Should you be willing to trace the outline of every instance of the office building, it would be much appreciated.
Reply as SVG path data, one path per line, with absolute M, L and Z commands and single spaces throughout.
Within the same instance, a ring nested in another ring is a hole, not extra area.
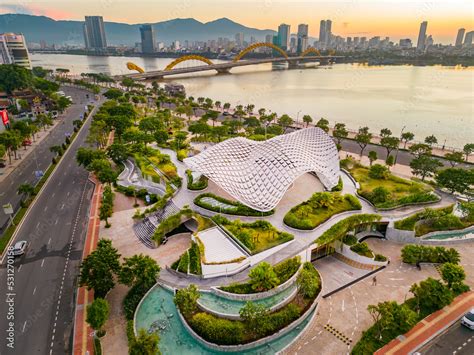
M 0 35 L 0 64 L 13 64 L 27 68 L 31 69 L 31 65 L 29 57 L 29 53 L 26 44 L 25 37 L 21 34 L 5 33 Z
M 304 52 L 307 49 L 308 45 L 308 25 L 306 24 L 299 24 L 298 26 L 297 39 L 297 52 L 300 53 Z
M 273 43 L 273 37 L 275 37 L 271 34 L 269 34 L 265 36 L 265 43 Z
M 465 30 L 464 28 L 460 28 L 458 31 L 455 42 L 455 46 L 457 47 L 461 47 L 462 46 L 465 32 Z
M 84 35 L 85 45 L 86 49 L 91 50 L 103 50 L 107 48 L 107 44 L 106 39 L 105 30 L 102 16 L 85 16 L 84 31 Z
M 148 25 L 144 25 L 140 26 L 141 44 L 141 49 L 142 53 L 148 54 L 153 53 L 156 51 L 155 37 L 154 32 L 152 25 L 146 24 Z
M 421 51 L 420 52 L 425 50 L 426 34 L 427 27 L 428 23 L 427 21 L 423 21 L 420 26 L 420 28 L 417 43 L 417 51 Z
M 471 31 L 466 33 L 463 45 L 464 47 L 468 48 L 472 47 L 474 35 L 474 31 Z
M 326 20 L 325 37 L 326 41 L 326 45 L 330 45 L 331 44 L 332 36 L 332 21 L 330 20 Z
M 411 39 L 400 39 L 399 42 L 399 47 L 403 49 L 408 49 L 412 48 L 412 43 Z
M 320 23 L 319 40 L 320 43 L 322 44 L 326 43 L 326 22 L 325 20 L 321 20 Z
M 236 46 L 242 48 L 244 45 L 244 34 L 242 33 L 237 33 L 235 36 L 235 38 Z
M 278 28 L 278 40 L 280 47 L 284 50 L 288 50 L 290 45 L 290 25 L 285 24 L 281 24 Z

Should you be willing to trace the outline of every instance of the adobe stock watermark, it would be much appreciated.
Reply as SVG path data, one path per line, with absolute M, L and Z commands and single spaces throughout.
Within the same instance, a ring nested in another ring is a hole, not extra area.
M 5 315 L 6 319 L 7 328 L 5 329 L 6 333 L 6 346 L 11 349 L 14 349 L 15 345 L 16 338 L 15 333 L 15 300 L 16 296 L 15 289 L 15 272 L 14 257 L 13 248 L 14 247 L 10 246 L 7 251 L 6 268 L 6 274 L 5 301 L 7 307 L 7 311 Z

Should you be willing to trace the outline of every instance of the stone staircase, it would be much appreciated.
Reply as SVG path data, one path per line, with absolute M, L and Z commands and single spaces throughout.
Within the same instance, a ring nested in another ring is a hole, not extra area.
M 168 201 L 168 202 L 162 210 L 157 211 L 150 215 L 146 217 L 142 220 L 134 224 L 133 229 L 137 237 L 143 244 L 149 248 L 154 249 L 156 247 L 152 238 L 153 234 L 157 227 L 161 222 L 163 220 L 174 214 L 178 213 L 180 210 L 172 201 Z

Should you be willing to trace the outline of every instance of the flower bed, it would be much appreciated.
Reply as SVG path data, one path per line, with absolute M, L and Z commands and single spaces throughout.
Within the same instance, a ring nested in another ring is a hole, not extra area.
M 358 199 L 352 195 L 348 194 L 341 196 L 340 193 L 320 192 L 321 193 L 316 193 L 308 200 L 292 208 L 284 217 L 284 223 L 292 228 L 304 230 L 310 230 L 315 228 L 319 225 L 327 220 L 332 216 L 339 213 L 352 210 L 360 210 L 362 207 Z
M 239 220 L 231 221 L 219 215 L 217 215 L 212 218 L 214 222 L 218 224 L 225 229 L 228 233 L 242 244 L 253 254 L 258 253 L 276 246 L 294 239 L 293 235 L 277 230 L 273 225 L 266 221 L 262 220 L 258 220 L 252 223 L 243 223 Z
M 205 209 L 216 212 L 221 213 L 232 215 L 247 216 L 266 216 L 274 214 L 274 210 L 266 212 L 261 212 L 253 209 L 239 202 L 235 201 L 231 201 L 219 196 L 215 195 L 211 193 L 205 193 L 198 196 L 194 199 L 194 204 Z M 217 202 L 216 204 L 208 203 L 209 199 L 214 200 Z

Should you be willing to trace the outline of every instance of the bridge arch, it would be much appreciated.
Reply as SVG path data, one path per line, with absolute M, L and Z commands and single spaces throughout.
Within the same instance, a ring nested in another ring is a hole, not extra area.
M 213 65 L 214 63 L 210 60 L 209 59 L 199 55 L 186 55 L 176 59 L 166 66 L 165 71 L 168 71 L 172 69 L 177 65 L 182 62 L 190 60 L 198 60 L 208 64 L 209 65 Z
M 140 73 L 145 73 L 144 69 L 143 69 L 137 65 L 132 62 L 127 62 L 126 65 L 129 70 L 134 70 Z
M 304 57 L 305 56 L 309 55 L 307 54 L 313 53 L 317 55 L 317 56 L 321 56 L 321 55 L 320 51 L 313 47 L 311 47 L 307 48 L 304 52 L 302 52 L 300 56 Z
M 233 62 L 237 62 L 238 61 L 248 53 L 252 51 L 257 48 L 264 47 L 272 48 L 273 49 L 277 51 L 288 60 L 288 56 L 284 50 L 283 50 L 279 47 L 271 43 L 266 43 L 262 42 L 260 43 L 256 43 L 251 45 L 243 50 L 234 58 Z

